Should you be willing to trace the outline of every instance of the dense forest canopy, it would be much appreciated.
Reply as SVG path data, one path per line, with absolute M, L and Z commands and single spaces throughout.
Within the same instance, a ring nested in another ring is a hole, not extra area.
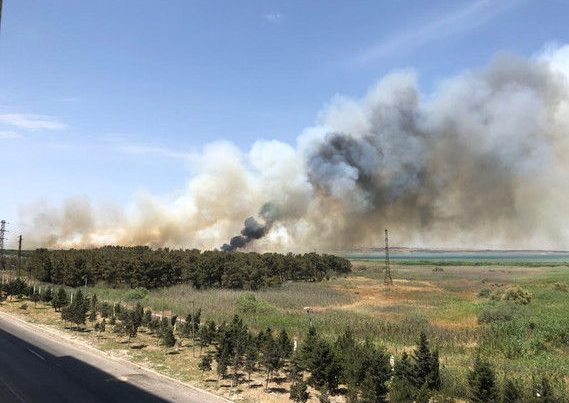
M 85 283 L 85 277 L 90 284 L 103 282 L 113 286 L 156 288 L 182 283 L 189 283 L 198 288 L 206 288 L 213 287 L 239 289 L 256 289 L 273 286 L 288 280 L 319 281 L 332 275 L 344 274 L 351 271 L 351 264 L 348 260 L 334 255 L 310 253 L 300 255 L 272 253 L 207 251 L 189 250 L 153 249 L 141 246 L 137 247 L 106 246 L 94 249 L 86 249 L 54 250 L 40 249 L 35 250 L 27 261 L 27 270 L 40 281 L 62 284 L 75 287 Z

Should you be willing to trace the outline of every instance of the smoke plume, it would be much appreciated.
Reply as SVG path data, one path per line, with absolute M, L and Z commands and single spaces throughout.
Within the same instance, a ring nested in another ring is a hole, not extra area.
M 33 206 L 23 210 L 36 212 L 27 226 L 36 245 L 55 247 L 100 245 L 109 243 L 208 248 L 223 245 L 221 249 L 253 248 L 261 250 L 326 250 L 378 245 L 384 226 L 390 227 L 396 244 L 437 247 L 567 249 L 569 244 L 569 217 L 564 210 L 569 179 L 569 46 L 547 50 L 529 60 L 503 54 L 483 70 L 466 72 L 441 82 L 433 93 L 421 94 L 414 71 L 397 71 L 381 79 L 361 100 L 336 96 L 324 110 L 315 125 L 301 132 L 294 147 L 278 141 L 257 141 L 247 154 L 228 143 L 214 143 L 195 158 L 197 173 L 177 197 L 162 197 L 140 194 L 129 208 L 92 207 L 86 199 L 69 200 L 61 209 Z

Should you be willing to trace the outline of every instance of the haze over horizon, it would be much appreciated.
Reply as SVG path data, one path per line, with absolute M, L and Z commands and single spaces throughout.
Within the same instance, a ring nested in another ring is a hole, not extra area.
M 569 250 L 569 216 L 563 211 L 569 180 L 569 45 L 569 34 L 562 16 L 569 14 L 569 5 L 562 2 L 508 1 L 430 2 L 428 9 L 413 1 L 354 4 L 342 1 L 332 8 L 323 2 L 258 2 L 245 9 L 213 2 L 197 6 L 179 1 L 157 9 L 144 0 L 137 9 L 110 1 L 87 4 L 53 0 L 40 2 L 5 2 L 0 40 L 0 143 L 4 173 L 0 180 L 3 191 L 2 217 L 11 222 L 8 246 L 14 246 L 14 234 L 23 233 L 28 246 L 68 247 L 112 244 L 212 248 L 227 244 L 228 248 L 247 247 L 259 250 L 329 250 L 381 246 L 384 226 L 390 227 L 394 243 L 411 247 L 483 249 Z

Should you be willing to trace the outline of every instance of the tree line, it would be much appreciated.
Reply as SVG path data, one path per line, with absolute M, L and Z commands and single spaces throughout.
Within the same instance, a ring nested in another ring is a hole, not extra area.
M 328 402 L 330 396 L 343 394 L 350 403 L 452 402 L 455 396 L 445 395 L 438 350 L 432 348 L 426 335 L 421 333 L 414 348 L 395 357 L 371 340 L 356 340 L 348 327 L 338 338 L 332 339 L 321 336 L 315 326 L 310 326 L 298 348 L 285 329 L 267 329 L 257 332 L 249 328 L 237 314 L 230 322 L 203 321 L 200 308 L 181 319 L 176 316 L 161 317 L 139 303 L 132 307 L 100 301 L 93 295 L 88 299 L 79 288 L 71 295 L 62 288 L 43 287 L 40 293 L 38 288 L 29 287 L 21 278 L 2 284 L 0 296 L 27 296 L 33 301 L 51 304 L 55 311 L 60 312 L 62 319 L 78 328 L 84 327 L 88 320 L 96 332 L 111 331 L 129 339 L 136 338 L 141 327 L 154 336 L 166 347 L 180 346 L 187 341 L 199 356 L 198 368 L 205 373 L 215 370 L 219 379 L 230 379 L 234 386 L 251 379 L 252 374 L 260 374 L 264 377 L 265 389 L 270 389 L 271 384 L 286 379 L 290 382 L 289 395 L 294 402 L 306 402 L 312 393 L 316 393 L 321 402 Z M 529 385 L 511 376 L 505 376 L 500 382 L 491 363 L 478 353 L 467 371 L 466 388 L 460 397 L 474 403 L 552 402 L 565 402 L 565 389 L 546 376 L 535 376 Z
M 40 281 L 76 287 L 84 284 L 86 279 L 89 284 L 103 282 L 115 287 L 124 286 L 134 288 L 140 287 L 149 288 L 164 287 L 182 283 L 188 283 L 199 289 L 212 287 L 255 290 L 276 285 L 288 280 L 299 281 L 320 281 L 332 275 L 346 274 L 351 271 L 351 263 L 346 259 L 334 255 L 310 253 L 302 254 L 254 253 L 211 251 L 187 250 L 153 249 L 146 247 L 130 247 L 109 246 L 93 249 L 84 249 L 56 250 L 36 249 L 26 261 L 28 272 Z

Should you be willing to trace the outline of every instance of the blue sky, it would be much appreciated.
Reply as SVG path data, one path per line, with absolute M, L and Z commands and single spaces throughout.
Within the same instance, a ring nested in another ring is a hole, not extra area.
M 403 0 L 381 1 L 154 1 L 4 0 L 0 41 L 0 133 L 2 201 L 0 215 L 14 223 L 12 232 L 17 232 L 18 206 L 42 200 L 57 205 L 65 197 L 81 195 L 96 201 L 125 203 L 141 188 L 157 194 L 178 190 L 190 175 L 183 156 L 217 140 L 229 140 L 245 151 L 258 139 L 276 139 L 293 144 L 302 129 L 314 123 L 320 110 L 336 94 L 362 96 L 366 89 L 388 72 L 409 66 L 418 72 L 423 90 L 427 93 L 439 80 L 469 68 L 482 67 L 499 51 L 527 56 L 537 52 L 549 43 L 569 43 L 567 20 L 569 4 L 566 0 L 435 1 Z

